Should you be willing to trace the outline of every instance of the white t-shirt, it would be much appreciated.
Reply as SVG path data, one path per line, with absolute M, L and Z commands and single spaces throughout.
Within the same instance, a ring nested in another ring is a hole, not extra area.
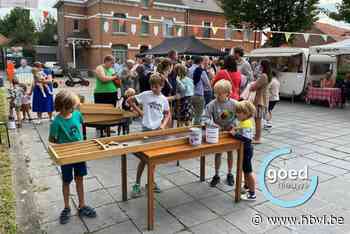
M 135 100 L 136 99 L 138 103 L 142 104 L 144 114 L 142 122 L 143 127 L 154 130 L 159 128 L 164 117 L 164 113 L 165 111 L 169 111 L 169 105 L 168 101 L 164 95 L 160 94 L 161 95 L 156 95 L 151 91 L 145 91 L 135 96 Z
M 280 83 L 277 78 L 273 77 L 269 85 L 269 100 L 272 101 L 278 101 L 280 100 L 279 93 L 280 87 Z

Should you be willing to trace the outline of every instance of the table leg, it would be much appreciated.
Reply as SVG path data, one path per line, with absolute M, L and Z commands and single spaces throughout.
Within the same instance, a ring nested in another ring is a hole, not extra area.
M 244 150 L 244 146 L 242 142 L 240 145 L 240 148 L 237 153 L 238 153 L 237 164 L 236 184 L 235 193 L 235 202 L 239 202 L 240 200 L 241 192 L 242 178 L 243 164 Z
M 83 129 L 83 139 L 86 140 L 87 140 L 87 129 L 86 124 L 83 124 L 82 129 L 83 127 L 82 131 Z
M 205 181 L 205 156 L 202 156 L 200 159 L 200 181 L 203 182 Z
M 123 201 L 127 201 L 127 159 L 126 155 L 122 155 L 121 158 L 121 163 L 122 171 L 121 169 L 122 177 L 122 199 Z
M 105 129 L 107 130 L 106 131 L 107 137 L 110 137 L 111 135 L 111 128 L 109 127 Z
M 154 185 L 154 177 L 155 165 L 149 163 L 148 166 L 148 183 L 147 187 L 148 199 L 148 230 L 150 231 L 154 229 L 154 193 L 153 189 Z

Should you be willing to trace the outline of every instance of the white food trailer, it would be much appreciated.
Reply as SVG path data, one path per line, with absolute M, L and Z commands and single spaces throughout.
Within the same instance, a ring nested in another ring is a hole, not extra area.
M 246 55 L 251 61 L 260 61 L 264 59 L 270 59 L 272 67 L 276 72 L 281 84 L 280 91 L 280 95 L 284 97 L 289 97 L 298 96 L 302 94 L 310 82 L 314 81 L 318 81 L 323 78 L 325 78 L 327 72 L 331 70 L 333 79 L 336 77 L 336 58 L 328 55 L 312 55 L 309 53 L 309 49 L 303 48 L 297 48 L 280 47 L 276 48 L 261 48 L 253 50 L 250 54 Z

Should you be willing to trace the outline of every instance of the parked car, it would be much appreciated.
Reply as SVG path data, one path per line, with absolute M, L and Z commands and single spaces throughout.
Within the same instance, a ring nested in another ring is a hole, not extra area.
M 57 62 L 53 61 L 50 61 L 45 63 L 45 67 L 47 67 L 51 69 L 52 69 L 54 76 L 63 76 L 63 70 L 61 66 L 59 66 Z

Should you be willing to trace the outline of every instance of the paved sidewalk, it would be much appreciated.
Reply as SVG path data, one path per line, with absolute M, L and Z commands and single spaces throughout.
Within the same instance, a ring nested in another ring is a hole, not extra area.
M 243 233 L 348 233 L 350 229 L 350 160 L 350 110 L 345 110 L 282 102 L 276 108 L 273 124 L 273 130 L 264 133 L 264 143 L 255 147 L 254 168 L 257 173 L 262 160 L 265 154 L 280 147 L 292 147 L 293 153 L 272 162 L 275 168 L 283 167 L 301 169 L 308 165 L 310 175 L 318 175 L 320 183 L 314 196 L 305 205 L 295 208 L 283 208 L 273 205 L 258 189 L 257 201 L 234 203 L 232 187 L 224 185 L 227 165 L 226 160 L 222 159 L 222 184 L 216 188 L 209 188 L 208 182 L 213 175 L 214 157 L 207 157 L 207 183 L 199 183 L 199 160 L 182 161 L 179 168 L 173 164 L 157 167 L 156 181 L 164 191 L 156 196 L 155 229 L 152 233 L 198 233 L 202 234 Z M 45 149 L 47 145 L 49 121 L 37 126 L 25 124 L 23 129 L 12 133 L 12 142 L 24 145 L 25 153 L 30 160 L 28 167 L 33 181 L 37 208 L 40 213 L 42 229 L 49 233 L 97 233 L 101 234 L 116 233 L 146 233 L 147 203 L 145 197 L 122 202 L 121 193 L 120 159 L 117 158 L 88 162 L 89 176 L 85 179 L 86 199 L 88 204 L 96 208 L 98 215 L 96 219 L 80 219 L 73 208 L 73 217 L 68 225 L 59 225 L 58 217 L 63 205 L 59 169 L 52 162 Z M 343 225 L 277 225 L 268 224 L 267 217 L 274 216 L 298 216 L 310 214 L 316 216 L 333 215 L 345 218 Z M 135 179 L 138 159 L 129 154 L 128 159 L 128 171 L 129 191 Z M 297 197 L 301 192 L 270 187 L 274 194 L 279 194 L 280 198 L 288 200 Z M 73 183 L 71 199 L 73 207 L 77 207 L 77 198 Z M 259 213 L 263 221 L 261 225 L 254 225 L 251 220 Z M 132 125 L 132 132 L 139 129 L 139 122 Z M 94 129 L 89 129 L 90 138 L 94 136 Z M 145 183 L 147 173 L 143 173 L 143 184 Z

